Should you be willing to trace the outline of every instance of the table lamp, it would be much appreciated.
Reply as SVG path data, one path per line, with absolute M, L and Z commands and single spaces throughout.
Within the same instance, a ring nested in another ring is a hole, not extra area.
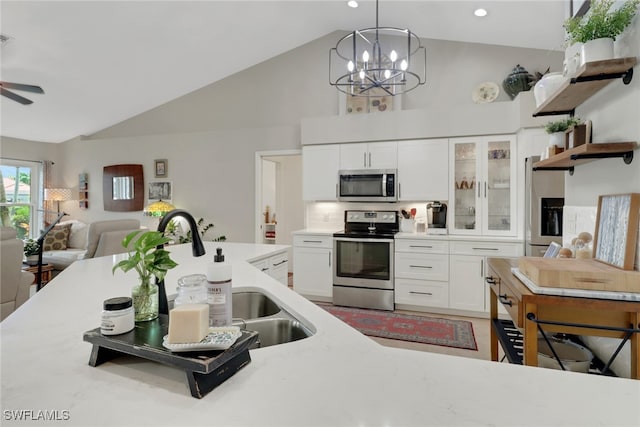
M 67 201 L 72 199 L 71 189 L 67 188 L 44 188 L 44 201 L 57 201 L 57 213 L 60 213 L 59 205 L 61 201 Z

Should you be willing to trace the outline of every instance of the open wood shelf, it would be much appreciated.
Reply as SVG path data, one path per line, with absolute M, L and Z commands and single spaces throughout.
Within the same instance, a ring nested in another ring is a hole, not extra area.
M 585 101 L 602 88 L 607 85 L 615 79 L 622 78 L 626 85 L 630 81 L 633 74 L 633 68 L 637 62 L 636 57 L 628 57 L 616 59 L 590 62 L 579 68 L 575 77 L 567 81 L 547 100 L 534 111 L 533 116 L 551 115 L 558 114 L 573 114 L 576 107 Z
M 633 155 L 633 151 L 636 147 L 636 142 L 623 142 L 619 143 L 606 143 L 584 144 L 574 148 L 566 150 L 547 159 L 534 163 L 533 170 L 566 170 L 573 171 L 574 166 L 592 161 L 599 158 L 622 157 L 626 164 L 632 163 Z

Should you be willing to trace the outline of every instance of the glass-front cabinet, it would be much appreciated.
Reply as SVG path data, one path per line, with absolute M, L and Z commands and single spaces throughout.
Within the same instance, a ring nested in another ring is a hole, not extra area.
M 514 135 L 500 135 L 498 136 L 468 137 L 450 139 L 450 166 L 449 231 L 452 234 L 511 236 L 516 235 L 516 162 L 516 139 Z

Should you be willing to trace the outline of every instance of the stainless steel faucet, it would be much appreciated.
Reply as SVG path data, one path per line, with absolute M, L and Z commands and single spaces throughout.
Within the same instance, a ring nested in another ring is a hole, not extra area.
M 174 209 L 163 216 L 158 226 L 158 231 L 164 233 L 165 230 L 171 219 L 177 216 L 180 216 L 186 219 L 190 227 L 192 239 L 192 253 L 194 257 L 199 257 L 205 254 L 205 249 L 200 236 L 196 221 L 193 216 L 184 210 L 178 209 Z M 156 283 L 159 289 L 159 313 L 167 315 L 169 314 L 167 297 L 165 288 L 164 279 L 160 281 L 156 279 Z M 157 249 L 162 249 L 165 245 L 159 245 Z

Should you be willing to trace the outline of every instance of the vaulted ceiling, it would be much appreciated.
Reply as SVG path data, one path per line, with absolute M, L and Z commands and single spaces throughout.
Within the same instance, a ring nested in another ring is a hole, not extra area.
M 0 134 L 4 136 L 46 142 L 60 142 L 82 135 L 89 135 L 334 31 L 367 28 L 375 25 L 375 1 L 361 0 L 357 9 L 347 7 L 346 0 L 222 1 L 58 1 L 2 0 L 0 7 L 1 33 L 11 38 L 1 48 L 1 81 L 41 85 L 46 94 L 19 93 L 35 102 L 27 107 L 1 96 Z M 561 50 L 563 39 L 562 24 L 568 2 L 563 0 L 423 1 L 382 0 L 379 4 L 381 26 L 409 28 L 423 38 L 428 38 L 554 50 Z M 481 6 L 488 10 L 488 15 L 481 19 L 474 16 L 472 11 Z

